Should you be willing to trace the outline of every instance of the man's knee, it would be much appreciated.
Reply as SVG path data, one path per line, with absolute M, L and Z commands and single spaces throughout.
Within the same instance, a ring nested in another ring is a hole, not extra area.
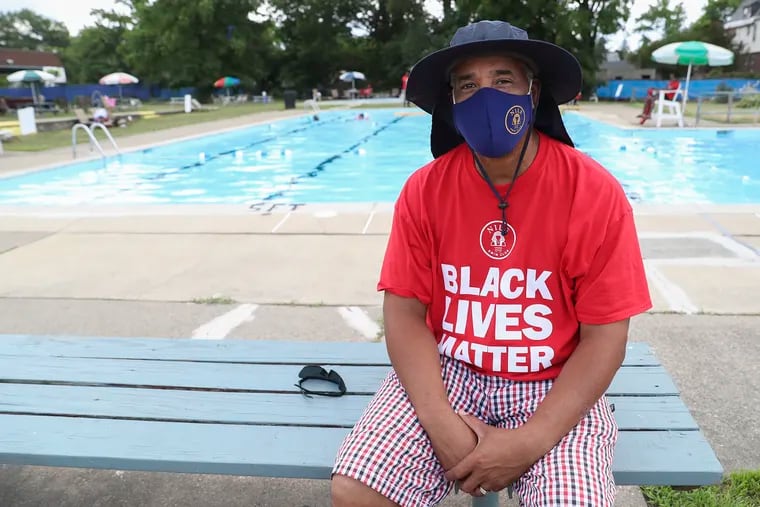
M 379 493 L 362 483 L 354 479 L 341 475 L 333 475 L 331 483 L 331 498 L 333 507 L 392 507 L 398 505 Z

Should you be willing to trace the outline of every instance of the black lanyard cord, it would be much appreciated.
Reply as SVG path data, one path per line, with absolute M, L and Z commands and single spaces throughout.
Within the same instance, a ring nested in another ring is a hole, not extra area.
M 511 182 L 503 197 L 499 192 L 485 170 L 475 151 L 471 149 L 475 163 L 481 175 L 485 180 L 499 202 L 498 206 L 501 211 L 501 221 L 502 219 L 501 230 L 502 236 L 506 238 L 508 230 L 507 213 L 507 208 L 509 207 L 508 198 L 515 184 L 516 179 L 519 173 L 531 136 L 533 128 L 531 122 L 528 133 L 525 138 Z

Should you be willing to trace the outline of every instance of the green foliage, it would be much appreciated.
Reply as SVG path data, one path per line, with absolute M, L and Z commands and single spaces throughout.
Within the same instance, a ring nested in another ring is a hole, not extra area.
M 736 107 L 744 109 L 753 109 L 760 108 L 760 92 L 755 94 L 749 94 L 742 96 L 741 100 L 736 104 Z
M 124 46 L 120 48 L 120 52 L 131 70 L 145 81 L 171 87 L 195 85 L 202 91 L 211 92 L 213 81 L 222 76 L 229 75 L 240 78 L 243 86 L 250 88 L 266 80 L 274 48 L 271 23 L 266 21 L 261 23 L 251 21 L 248 15 L 258 7 L 258 0 L 201 0 L 190 2 L 183 0 L 156 0 L 149 3 L 145 0 L 131 0 L 133 28 L 125 34 Z
M 638 51 L 631 53 L 628 60 L 642 67 L 656 66 L 662 69 L 664 73 L 673 73 L 678 76 L 685 76 L 686 66 L 671 66 L 656 64 L 651 60 L 651 54 L 657 49 L 669 43 L 690 40 L 696 40 L 713 44 L 732 50 L 737 56 L 742 49 L 734 44 L 729 33 L 723 27 L 723 23 L 739 4 L 741 0 L 708 0 L 701 16 L 690 26 L 682 30 L 669 30 L 665 28 L 661 39 L 652 41 L 646 38 L 642 38 L 642 44 Z M 638 29 L 646 29 L 650 26 L 645 18 Z M 721 67 L 722 72 L 730 72 L 735 66 Z M 655 12 L 652 16 L 659 15 L 667 15 L 663 12 Z M 659 3 L 668 4 L 667 0 L 658 0 Z M 650 11 L 657 11 L 654 6 Z
M 97 82 L 99 78 L 110 72 L 123 71 L 128 68 L 123 56 L 122 48 L 126 27 L 110 27 L 99 24 L 92 27 L 87 27 L 80 31 L 77 37 L 73 38 L 71 44 L 63 53 L 63 62 L 67 71 L 67 76 L 70 83 L 92 83 Z
M 169 87 L 196 86 L 201 98 L 212 91 L 211 85 L 219 76 L 230 75 L 241 79 L 241 87 L 247 91 L 276 93 L 292 87 L 305 96 L 313 88 L 345 88 L 351 85 L 337 80 L 341 70 L 361 70 L 376 90 L 399 88 L 401 75 L 425 55 L 446 46 L 455 30 L 469 22 L 484 19 L 503 19 L 527 30 L 531 38 L 546 40 L 563 46 L 577 56 L 583 67 L 585 92 L 597 84 L 595 74 L 603 58 L 605 37 L 618 31 L 629 16 L 632 0 L 437 0 L 175 0 L 117 0 L 114 11 L 93 10 L 97 23 L 80 31 L 63 54 L 71 82 L 93 82 L 105 73 L 120 70 L 137 75 L 142 82 Z M 52 32 L 36 37 L 47 45 L 60 44 Z M 9 23 L 4 14 L 0 19 L 0 42 L 8 30 Z M 432 16 L 426 8 L 435 3 L 444 15 L 440 20 Z
M 36 13 L 28 8 L 13 12 L 0 12 L 0 47 L 41 51 L 57 51 L 69 46 L 69 31 L 61 21 L 56 21 Z
M 679 2 L 673 6 L 670 0 L 657 0 L 650 8 L 636 19 L 637 26 L 636 32 L 649 32 L 656 31 L 664 34 L 665 38 L 674 37 L 681 31 L 686 20 L 686 16 L 683 5 Z
M 721 485 L 704 487 L 688 491 L 676 490 L 669 487 L 643 487 L 642 491 L 649 505 L 656 507 L 755 507 L 760 505 L 760 470 L 755 471 L 743 471 L 735 472 L 725 479 Z

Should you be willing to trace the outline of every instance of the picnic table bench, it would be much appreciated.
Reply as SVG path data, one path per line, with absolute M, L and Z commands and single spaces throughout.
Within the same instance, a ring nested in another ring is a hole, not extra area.
M 0 463 L 8 464 L 275 477 L 328 479 L 338 446 L 358 417 L 390 368 L 383 343 L 293 342 L 289 341 L 91 338 L 0 334 Z M 634 342 L 628 345 L 626 359 L 608 391 L 620 429 L 613 469 L 618 485 L 656 485 L 697 486 L 721 482 L 723 469 L 682 400 L 672 380 L 646 343 Z M 304 396 L 295 385 L 302 366 L 316 363 L 341 374 L 348 391 L 343 397 Z M 498 501 L 496 493 L 473 501 L 474 506 L 496 506 Z

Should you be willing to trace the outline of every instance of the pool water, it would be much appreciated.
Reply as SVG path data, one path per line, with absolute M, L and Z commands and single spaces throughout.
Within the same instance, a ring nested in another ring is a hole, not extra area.
M 429 141 L 430 117 L 411 110 L 371 109 L 367 120 L 356 120 L 358 111 L 323 112 L 318 122 L 307 116 L 206 136 L 109 157 L 105 165 L 101 160 L 69 163 L 56 168 L 0 179 L 0 204 L 39 205 L 158 204 L 222 204 L 358 202 L 393 202 L 410 173 L 431 160 Z M 599 161 L 621 181 L 631 201 L 651 203 L 706 203 L 727 204 L 760 202 L 760 164 L 755 163 L 753 149 L 760 139 L 759 129 L 716 130 L 637 130 L 616 128 L 571 112 L 563 114 L 568 130 L 580 149 Z

